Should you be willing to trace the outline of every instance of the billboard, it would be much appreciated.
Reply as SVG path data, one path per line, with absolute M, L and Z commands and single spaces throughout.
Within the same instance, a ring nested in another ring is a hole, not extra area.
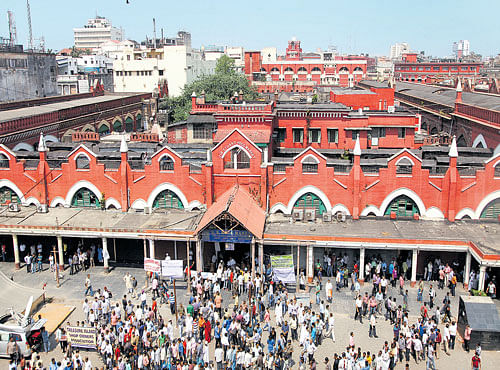
M 67 326 L 66 330 L 68 337 L 68 339 L 72 347 L 77 347 L 91 349 L 96 349 L 97 347 L 96 333 L 96 329 L 92 327 L 85 327 Z

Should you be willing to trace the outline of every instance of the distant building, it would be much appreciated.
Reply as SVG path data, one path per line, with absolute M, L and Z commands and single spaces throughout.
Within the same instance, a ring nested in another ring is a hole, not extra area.
M 88 20 L 87 25 L 81 28 L 74 28 L 74 45 L 76 48 L 87 49 L 96 49 L 103 43 L 110 40 L 114 40 L 123 41 L 123 32 L 120 28 L 113 27 L 111 21 L 103 17 L 97 16 L 96 17 Z
M 402 59 L 401 58 L 404 53 L 409 53 L 410 51 L 410 47 L 408 43 L 397 43 L 393 45 L 392 45 L 390 49 L 390 59 L 394 60 L 398 59 Z
M 24 52 L 21 44 L 14 47 L 10 47 L 0 48 L 0 87 L 0 101 L 8 101 L 32 99 L 57 95 L 57 88 L 56 77 L 57 71 L 56 58 L 54 54 L 42 53 L 31 53 Z
M 470 42 L 467 40 L 461 40 L 453 43 L 453 48 L 452 48 L 454 56 L 459 59 L 463 57 L 466 57 L 470 55 Z

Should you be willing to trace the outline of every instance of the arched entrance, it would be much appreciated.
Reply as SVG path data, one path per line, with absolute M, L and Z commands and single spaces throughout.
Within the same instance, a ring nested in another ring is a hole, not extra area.
M 500 215 L 500 198 L 498 198 L 488 203 L 488 204 L 484 209 L 482 212 L 480 216 L 481 219 L 492 219 L 497 220 Z
M 98 128 L 98 132 L 100 135 L 104 135 L 109 133 L 110 131 L 110 129 L 108 125 L 106 124 L 101 124 Z
M 132 132 L 134 128 L 133 125 L 134 127 L 133 122 L 134 124 L 133 118 L 129 116 L 129 117 L 126 118 L 125 123 L 125 131 L 128 132 Z
M 309 192 L 302 195 L 295 203 L 293 207 L 295 209 L 315 209 L 317 214 L 320 215 L 327 211 L 327 210 L 322 200 L 314 193 Z
M 384 215 L 389 216 L 393 211 L 397 217 L 412 217 L 416 214 L 421 215 L 418 207 L 412 199 L 405 195 L 401 195 L 392 200 L 388 207 L 386 209 Z
M 175 193 L 170 190 L 164 190 L 158 194 L 155 199 L 153 203 L 153 209 L 162 209 L 171 208 L 182 209 L 184 208 L 181 200 Z
M 12 203 L 20 203 L 19 197 L 18 196 L 14 191 L 9 188 L 5 186 L 4 186 L 0 188 L 0 205 L 6 205 Z
M 90 189 L 83 187 L 78 190 L 74 195 L 71 201 L 71 206 L 74 207 L 101 208 L 101 203 L 97 196 Z
M 467 143 L 464 136 L 462 135 L 460 135 L 457 141 L 457 146 L 460 147 L 466 147 L 467 145 Z
M 115 120 L 113 124 L 113 131 L 118 132 L 122 132 L 123 130 L 123 126 L 121 121 L 119 120 Z

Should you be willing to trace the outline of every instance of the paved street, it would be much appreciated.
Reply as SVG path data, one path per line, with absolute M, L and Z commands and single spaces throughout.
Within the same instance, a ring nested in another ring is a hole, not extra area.
M 345 289 L 334 293 L 334 302 L 332 306 L 336 320 L 335 326 L 336 342 L 334 343 L 329 339 L 323 341 L 315 355 L 316 360 L 321 362 L 319 369 L 323 368 L 322 362 L 325 356 L 332 358 L 334 353 L 340 354 L 349 343 L 349 334 L 352 330 L 355 335 L 355 345 L 361 347 L 363 351 L 378 352 L 382 347 L 385 340 L 392 340 L 392 327 L 384 320 L 383 316 L 378 318 L 378 338 L 368 338 L 368 319 L 364 320 L 363 324 L 353 320 L 354 306 L 354 298 L 350 290 Z M 47 270 L 37 274 L 27 274 L 25 269 L 16 271 L 12 263 L 1 263 L 0 270 L 16 282 L 24 286 L 41 287 L 47 282 L 47 297 L 53 297 L 54 301 L 75 305 L 76 309 L 68 319 L 71 323 L 84 318 L 81 307 L 83 296 L 83 289 L 86 273 L 81 272 L 71 276 L 66 271 L 61 281 L 61 287 L 57 288 L 52 275 Z M 106 287 L 113 292 L 113 300 L 121 299 L 125 291 L 125 285 L 122 278 L 125 272 L 129 272 L 137 278 L 140 286 L 145 283 L 145 274 L 143 270 L 130 268 L 116 268 L 106 275 L 101 267 L 96 267 L 89 270 L 93 284 L 94 289 Z M 442 351 L 440 357 L 436 362 L 438 369 L 470 369 L 470 360 L 472 353 L 468 354 L 462 349 L 460 341 L 449 357 Z M 416 301 L 416 288 L 408 288 L 410 295 L 409 303 L 410 313 L 410 324 L 416 321 L 420 306 Z M 500 353 L 483 351 L 483 369 L 494 369 L 499 368 L 495 365 L 500 359 Z M 179 282 L 177 286 L 178 303 L 187 304 L 186 286 L 185 282 Z M 61 350 L 57 349 L 42 355 L 45 365 L 51 358 L 62 359 Z M 95 366 L 103 366 L 95 352 L 84 352 L 82 357 L 89 356 Z M 465 293 L 460 286 L 457 290 L 457 297 L 452 298 L 452 312 L 456 316 L 458 295 Z M 159 312 L 168 319 L 172 318 L 167 305 L 162 305 Z M 402 301 L 398 290 L 389 288 L 389 295 L 397 298 L 398 305 Z M 410 369 L 426 369 L 423 363 L 417 364 L 412 360 L 410 364 Z M 224 305 L 231 304 L 232 300 L 228 292 L 223 291 Z M 436 301 L 439 304 L 447 290 L 438 290 Z M 300 351 L 297 343 L 295 343 L 293 359 L 297 362 Z M 362 289 L 362 293 L 366 291 L 371 291 L 371 284 L 366 284 Z M 7 364 L 7 360 L 0 360 L 2 367 Z M 299 293 L 299 297 L 307 297 L 307 294 Z M 268 339 L 265 333 L 262 344 Z M 214 341 L 211 348 L 211 355 L 214 349 Z M 429 288 L 426 282 L 425 294 Z M 403 368 L 399 363 L 397 368 Z M 314 303 L 313 308 L 318 308 Z

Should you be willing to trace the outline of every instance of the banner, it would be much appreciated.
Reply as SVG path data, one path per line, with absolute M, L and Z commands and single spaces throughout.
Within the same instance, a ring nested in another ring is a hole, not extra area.
M 162 260 L 161 263 L 161 274 L 163 277 L 178 278 L 184 278 L 183 261 L 184 260 Z
M 160 260 L 145 258 L 144 261 L 144 270 L 149 272 L 160 273 L 161 271 L 161 265 Z
M 271 265 L 273 270 L 274 278 L 283 282 L 284 283 L 296 283 L 295 272 L 293 261 L 293 255 L 283 255 L 281 256 L 271 256 Z
M 96 349 L 97 347 L 96 333 L 96 329 L 91 327 L 82 327 L 70 326 L 66 328 L 67 335 L 70 343 L 72 347 L 76 347 L 92 349 Z
M 271 265 L 273 269 L 278 268 L 294 268 L 293 257 L 293 255 L 283 255 L 279 256 L 271 256 Z

